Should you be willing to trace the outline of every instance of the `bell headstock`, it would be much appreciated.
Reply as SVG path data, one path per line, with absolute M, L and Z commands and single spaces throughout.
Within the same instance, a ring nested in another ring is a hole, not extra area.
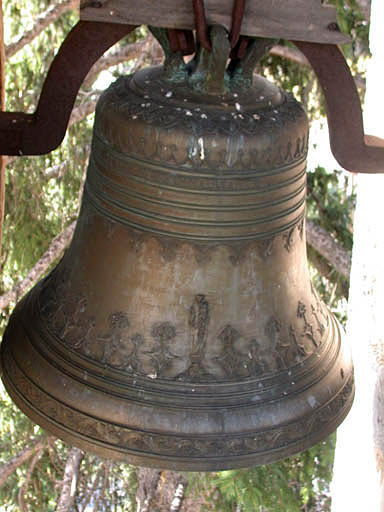
M 64 137 L 70 114 L 77 92 L 91 66 L 109 48 L 137 26 L 144 24 L 170 29 L 173 33 L 175 46 L 179 43 L 180 33 L 189 34 L 187 47 L 191 47 L 191 31 L 197 27 L 197 34 L 202 34 L 201 19 L 207 27 L 214 24 L 222 25 L 233 35 L 234 27 L 241 36 L 291 40 L 305 55 L 314 69 L 323 89 L 328 115 L 331 149 L 339 163 L 348 170 L 369 173 L 384 172 L 384 141 L 364 134 L 361 105 L 351 73 L 341 51 L 337 45 L 348 42 L 350 38 L 339 31 L 335 8 L 325 4 L 320 0 L 276 0 L 265 2 L 261 0 L 237 1 L 234 8 L 232 0 L 194 0 L 190 2 L 181 2 L 174 0 L 163 0 L 159 9 L 154 8 L 153 0 L 82 0 L 80 4 L 81 20 L 68 35 L 53 62 L 45 82 L 36 112 L 32 114 L 5 112 L 0 114 L 0 155 L 43 154 L 55 149 Z

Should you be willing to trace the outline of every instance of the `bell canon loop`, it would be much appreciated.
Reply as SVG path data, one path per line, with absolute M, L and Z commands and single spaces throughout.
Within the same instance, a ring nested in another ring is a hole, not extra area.
M 211 55 L 201 48 L 194 61 L 186 66 L 181 57 L 168 54 L 163 68 L 150 68 L 117 80 L 102 96 L 97 106 L 92 149 L 81 209 L 72 243 L 57 267 L 18 304 L 10 320 L 2 345 L 3 381 L 12 398 L 28 416 L 55 435 L 87 451 L 139 465 L 193 471 L 236 468 L 268 463 L 305 449 L 329 435 L 340 424 L 351 407 L 354 388 L 351 358 L 341 343 L 341 328 L 312 286 L 307 267 L 305 233 L 306 158 L 309 126 L 303 108 L 289 95 L 260 77 L 252 77 L 258 41 L 239 64 L 226 66 L 226 44 L 221 27 L 211 32 L 214 49 Z

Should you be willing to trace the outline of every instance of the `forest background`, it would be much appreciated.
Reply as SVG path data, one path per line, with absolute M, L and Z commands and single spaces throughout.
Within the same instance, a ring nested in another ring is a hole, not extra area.
M 213 473 L 181 473 L 145 469 L 104 460 L 66 445 L 45 432 L 25 417 L 12 403 L 3 388 L 0 393 L 0 512 L 75 511 L 81 512 L 100 511 L 172 511 L 256 511 L 261 512 L 288 511 L 330 511 L 330 487 L 335 441 L 334 435 L 306 452 L 271 465 L 251 469 Z M 7 159 L 5 204 L 0 283 L 0 322 L 2 331 L 15 304 L 59 259 L 70 241 L 78 213 L 91 143 L 93 115 L 100 89 L 109 80 L 149 65 L 162 63 L 162 50 L 145 28 L 139 28 L 114 47 L 91 70 L 79 93 L 71 116 L 69 129 L 62 145 L 50 154 L 39 157 L 11 157 Z M 337 312 L 341 321 L 345 323 L 349 281 L 354 201 L 353 175 L 336 168 L 326 168 L 316 165 L 316 155 L 308 169 L 307 244 L 312 278 L 324 301 Z M 4 13 L 6 68 L 6 110 L 33 112 L 51 61 L 68 32 L 78 20 L 78 0 L 9 0 L 3 4 Z M 324 110 L 323 99 L 314 75 L 305 58 L 297 49 L 281 41 L 263 59 L 257 71 L 293 93 L 306 107 L 312 123 L 323 123 Z M 344 49 L 360 92 L 364 99 L 366 65 L 368 58 L 369 0 L 331 0 L 337 9 L 340 29 L 354 39 Z

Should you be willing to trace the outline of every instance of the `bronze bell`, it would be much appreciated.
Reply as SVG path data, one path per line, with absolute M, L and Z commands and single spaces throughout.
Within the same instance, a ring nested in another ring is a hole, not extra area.
M 3 380 L 11 396 L 28 416 L 57 436 L 90 452 L 140 465 L 183 470 L 214 470 L 268 463 L 305 449 L 327 436 L 341 423 L 351 406 L 354 387 L 350 355 L 342 350 L 340 326 L 313 289 L 308 273 L 304 227 L 308 125 L 304 110 L 292 97 L 260 77 L 252 78 L 257 42 L 241 63 L 226 70 L 226 36 L 220 26 L 212 29 L 213 53 L 201 49 L 193 63 L 185 66 L 180 56 L 168 56 L 164 68 L 151 68 L 119 79 L 102 95 L 97 108 L 90 162 L 81 210 L 73 240 L 59 265 L 16 306 L 2 343 Z

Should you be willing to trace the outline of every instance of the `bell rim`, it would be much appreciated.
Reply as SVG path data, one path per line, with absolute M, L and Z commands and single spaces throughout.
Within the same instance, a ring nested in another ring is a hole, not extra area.
M 256 453 L 225 456 L 204 458 L 187 456 L 179 457 L 173 455 L 159 455 L 121 448 L 119 449 L 115 446 L 107 447 L 105 442 L 97 441 L 71 430 L 51 419 L 47 420 L 30 402 L 25 400 L 11 381 L 6 376 L 7 372 L 3 370 L 2 380 L 7 391 L 14 402 L 26 415 L 41 427 L 71 445 L 75 446 L 84 451 L 109 459 L 138 466 L 179 471 L 217 471 L 247 468 L 273 463 L 288 457 L 296 455 L 324 440 L 335 431 L 348 414 L 353 404 L 354 394 L 354 377 L 352 372 L 349 378 L 339 392 L 339 396 L 346 391 L 346 401 L 337 415 L 327 422 L 326 428 L 315 430 L 308 436 L 298 439 L 290 444 L 273 449 L 267 447 L 264 453 Z M 300 428 L 300 422 L 296 422 L 296 427 Z M 7 365 L 3 363 L 3 369 Z M 230 442 L 231 438 L 225 441 Z
M 28 416 L 45 429 L 69 443 L 97 455 L 141 466 L 188 471 L 209 471 L 242 468 L 270 463 L 302 451 L 325 438 L 336 429 L 348 413 L 352 405 L 354 393 L 353 370 L 344 363 L 345 373 L 341 372 L 341 384 L 330 399 L 316 406 L 310 417 L 310 411 L 295 420 L 264 431 L 236 433 L 230 432 L 215 434 L 191 434 L 152 432 L 138 428 L 134 429 L 94 417 L 80 410 L 76 410 L 67 403 L 60 402 L 55 395 L 54 390 L 50 393 L 31 379 L 18 364 L 13 353 L 12 340 L 6 335 L 1 348 L 4 385 L 13 400 Z M 340 377 L 340 359 L 342 355 L 338 349 L 332 372 Z M 119 435 L 133 441 L 133 446 L 138 443 L 136 447 L 118 444 Z M 257 445 L 263 444 L 263 448 L 251 453 L 243 453 L 250 444 Z M 91 425 L 92 435 L 82 432 L 82 420 Z M 55 419 L 55 412 L 52 408 L 52 401 L 56 403 L 53 407 L 61 410 L 62 418 Z M 234 447 L 229 455 L 221 455 L 232 443 Z M 327 372 L 320 380 L 316 387 L 324 385 Z M 29 399 L 22 391 L 25 386 L 29 387 Z M 296 437 L 303 430 L 303 435 Z M 98 434 L 99 438 L 91 436 Z

